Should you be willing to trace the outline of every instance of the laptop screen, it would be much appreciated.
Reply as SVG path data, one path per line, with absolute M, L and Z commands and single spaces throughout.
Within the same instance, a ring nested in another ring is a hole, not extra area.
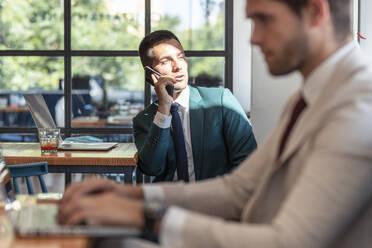
M 26 101 L 37 128 L 56 128 L 56 125 L 51 115 L 43 96 L 40 94 L 23 94 Z M 94 150 L 105 151 L 109 150 L 117 145 L 119 143 L 106 142 L 98 141 L 94 141 L 93 137 L 87 136 L 83 136 L 79 138 L 81 139 L 74 142 L 64 143 L 61 137 L 60 139 L 58 149 L 61 150 Z M 90 141 L 93 140 L 93 142 Z
M 40 94 L 24 94 L 24 97 L 27 103 L 29 109 L 37 127 L 40 128 L 54 128 L 57 126 L 56 125 L 51 115 L 43 96 Z

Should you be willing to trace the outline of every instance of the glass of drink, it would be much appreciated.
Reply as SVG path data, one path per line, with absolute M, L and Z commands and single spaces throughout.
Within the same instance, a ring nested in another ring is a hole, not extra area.
M 38 130 L 40 146 L 41 148 L 41 152 L 44 154 L 49 154 L 57 152 L 58 145 L 60 134 L 60 129 L 56 128 L 39 128 Z

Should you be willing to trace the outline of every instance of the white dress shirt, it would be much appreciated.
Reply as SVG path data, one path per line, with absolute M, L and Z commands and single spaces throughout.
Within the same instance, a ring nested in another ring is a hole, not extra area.
M 190 125 L 189 104 L 190 89 L 189 89 L 188 85 L 180 94 L 178 98 L 174 101 L 180 105 L 178 111 L 181 119 L 183 130 L 184 137 L 187 156 L 188 165 L 189 181 L 191 182 L 195 181 L 195 173 L 193 157 L 191 139 Z M 165 115 L 159 112 L 157 112 L 154 118 L 154 124 L 161 128 L 168 128 L 171 126 L 171 122 L 172 116 L 170 115 Z M 173 181 L 178 181 L 176 172 Z
M 331 76 L 334 72 L 340 59 L 353 49 L 360 46 L 354 40 L 338 50 L 312 72 L 308 77 L 304 79 L 304 83 L 301 91 L 308 106 L 312 105 L 316 101 L 327 82 L 329 82 Z M 188 217 L 188 211 L 180 208 L 171 206 L 168 210 L 162 221 L 159 237 L 159 240 L 162 246 L 167 247 L 178 247 L 182 239 L 181 235 L 185 221 Z M 143 185 L 145 199 L 153 200 L 160 200 L 165 201 L 164 191 L 160 185 Z

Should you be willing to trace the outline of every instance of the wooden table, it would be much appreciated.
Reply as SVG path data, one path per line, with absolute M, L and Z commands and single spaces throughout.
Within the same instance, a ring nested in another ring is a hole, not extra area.
M 4 107 L 0 108 L 0 112 L 27 112 L 29 111 L 27 107 L 21 106 L 7 106 L 9 107 Z
M 106 125 L 106 120 L 104 119 L 100 119 L 97 117 L 77 117 L 71 120 L 73 121 L 71 123 L 72 127 L 105 127 Z
M 107 122 L 106 125 L 109 126 L 125 126 L 129 127 L 133 125 L 132 118 L 133 120 L 133 116 L 124 116 L 126 117 L 120 116 L 110 116 L 107 118 Z
M 71 182 L 71 173 L 95 173 L 99 174 L 106 173 L 113 173 L 124 174 L 125 182 L 132 182 L 132 175 L 138 160 L 137 149 L 133 143 L 121 143 L 116 147 L 108 151 L 59 151 L 55 154 L 47 155 L 41 153 L 40 147 L 39 143 L 32 143 L 20 142 L 18 143 L 0 143 L 3 150 L 3 156 L 7 164 L 16 164 L 31 163 L 45 161 L 48 163 L 48 171 L 51 173 L 65 173 L 65 183 L 68 184 Z
M 132 120 L 134 116 L 128 116 L 124 117 L 120 116 L 110 116 L 106 119 L 100 119 L 97 117 L 77 117 L 73 119 L 71 123 L 72 127 L 109 127 L 120 126 L 131 127 L 133 123 L 132 124 Z
M 9 115 L 16 115 L 19 120 L 18 119 L 20 125 L 24 125 L 26 120 L 26 116 L 27 112 L 29 112 L 28 108 L 24 106 L 6 106 L 8 107 L 4 107 L 0 108 L 0 118 L 4 121 L 4 125 L 7 126 L 8 126 L 11 124 L 9 120 Z
M 92 243 L 88 238 L 80 237 L 43 237 L 25 238 L 15 237 L 11 242 L 10 246 L 8 247 L 13 248 L 88 248 L 92 246 L 91 243 Z

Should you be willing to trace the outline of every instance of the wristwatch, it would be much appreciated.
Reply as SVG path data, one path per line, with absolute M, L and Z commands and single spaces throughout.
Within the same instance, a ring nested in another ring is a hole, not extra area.
M 156 222 L 161 220 L 165 214 L 167 210 L 168 206 L 163 203 L 164 202 L 158 201 L 146 201 L 145 199 L 143 207 L 143 211 L 145 223 L 144 228 L 142 231 L 142 238 L 155 242 L 158 242 L 158 236 L 155 232 L 155 226 Z

